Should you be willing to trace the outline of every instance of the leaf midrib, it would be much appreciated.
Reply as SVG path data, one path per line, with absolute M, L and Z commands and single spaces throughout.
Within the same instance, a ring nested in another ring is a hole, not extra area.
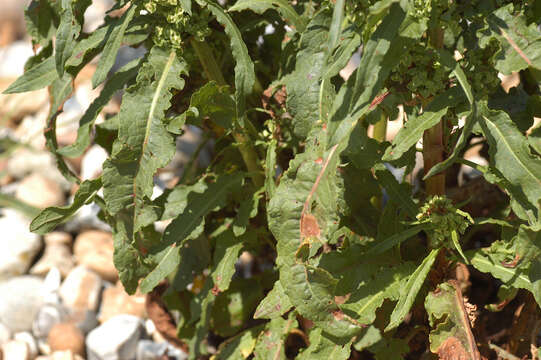
M 535 181 L 536 182 L 541 185 L 541 180 L 538 179 L 530 170 L 524 163 L 522 159 L 516 154 L 515 153 L 506 138 L 500 130 L 497 125 L 485 116 L 483 114 L 483 117 L 487 123 L 488 124 L 492 126 L 495 130 L 500 138 L 500 141 L 505 144 L 509 151 L 512 155 L 518 162 L 521 166 Z

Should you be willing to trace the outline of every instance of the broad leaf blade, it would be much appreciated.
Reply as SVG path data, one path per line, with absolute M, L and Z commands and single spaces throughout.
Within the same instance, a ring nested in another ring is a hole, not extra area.
M 6 94 L 19 93 L 36 90 L 49 86 L 58 76 L 55 66 L 55 60 L 52 56 L 29 69 L 6 89 L 3 93 Z
M 329 360 L 327 359 L 345 360 L 349 358 L 351 350 L 351 342 L 349 342 L 344 345 L 337 343 L 328 337 L 322 332 L 321 328 L 316 328 L 311 331 L 309 341 L 310 345 L 300 353 L 297 359 L 300 360 Z
M 228 13 L 226 13 L 222 7 L 210 0 L 206 0 L 209 9 L 220 23 L 224 26 L 226 34 L 230 37 L 231 49 L 236 62 L 235 69 L 235 90 L 236 112 L 236 118 L 240 126 L 244 126 L 244 119 L 246 108 L 246 96 L 252 92 L 255 81 L 255 76 L 254 65 L 249 55 L 248 50 L 242 38 L 242 34 L 237 27 Z
M 111 31 L 108 36 L 95 72 L 92 78 L 92 86 L 95 88 L 104 81 L 109 71 L 114 63 L 123 38 L 126 30 L 136 11 L 137 6 L 134 4 L 123 14 L 119 22 Z
M 293 117 L 294 134 L 305 139 L 312 127 L 320 118 L 319 114 L 320 104 L 320 94 L 322 77 L 325 72 L 328 49 L 328 45 L 329 28 L 331 21 L 331 12 L 328 10 L 324 10 L 317 13 L 315 17 L 311 20 L 306 29 L 301 36 L 299 49 L 296 58 L 295 70 L 285 78 L 285 82 L 287 93 L 287 108 Z
M 256 345 L 254 350 L 255 360 L 265 360 L 269 359 L 278 360 L 286 360 L 286 340 L 291 330 L 297 327 L 297 322 L 293 312 L 286 320 L 281 317 L 274 318 L 269 322 L 262 333 L 258 336 Z
M 188 239 L 192 239 L 198 237 L 203 232 L 204 218 L 208 213 L 218 210 L 224 206 L 231 189 L 241 185 L 244 174 L 237 174 L 233 175 L 226 175 L 218 177 L 215 182 L 208 184 L 202 193 L 187 193 L 188 198 L 183 212 L 169 224 L 164 233 L 162 241 L 149 251 L 153 254 L 157 260 L 151 271 L 146 275 L 141 284 L 141 289 L 146 292 L 151 290 L 163 279 L 175 270 L 179 264 L 181 258 L 179 250 Z
M 261 302 L 258 306 L 254 315 L 254 319 L 272 319 L 280 316 L 284 314 L 293 306 L 285 293 L 280 281 L 276 281 L 273 288 Z
M 494 165 L 508 181 L 512 184 L 520 187 L 529 201 L 537 210 L 537 216 L 538 218 L 541 195 L 541 159 L 531 154 L 526 137 L 517 129 L 515 125 L 506 113 L 502 111 L 492 111 L 485 108 L 480 115 L 479 121 L 490 146 L 489 150 L 491 161 Z
M 388 331 L 397 327 L 403 320 L 410 310 L 422 285 L 424 282 L 439 252 L 439 249 L 433 249 L 409 278 L 407 282 L 401 290 L 399 300 L 391 315 L 390 321 L 385 330 Z
M 119 132 L 114 144 L 112 157 L 104 163 L 104 194 L 108 210 L 113 215 L 132 206 L 134 230 L 136 232 L 147 215 L 141 216 L 152 195 L 153 187 L 153 176 L 157 169 L 166 166 L 173 156 L 175 151 L 174 137 L 165 130 L 164 122 L 165 112 L 170 107 L 171 89 L 183 89 L 184 81 L 180 75 L 186 73 L 187 69 L 186 65 L 182 60 L 177 58 L 175 51 L 168 53 L 155 47 L 151 51 L 148 60 L 140 71 L 137 84 L 129 89 L 124 96 L 119 115 Z
M 430 333 L 430 348 L 433 353 L 443 353 L 450 348 L 454 356 L 469 360 L 481 360 L 480 355 L 474 338 L 471 330 L 471 326 L 458 283 L 451 281 L 439 285 L 437 290 L 429 293 L 425 300 L 425 307 L 428 313 L 430 323 L 433 328 Z

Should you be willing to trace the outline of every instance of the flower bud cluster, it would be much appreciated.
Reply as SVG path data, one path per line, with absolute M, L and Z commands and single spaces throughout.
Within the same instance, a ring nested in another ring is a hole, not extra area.
M 406 91 L 419 95 L 425 99 L 443 92 L 448 87 L 450 70 L 441 65 L 438 53 L 434 50 L 426 47 L 420 44 L 414 44 L 409 50 L 403 54 L 400 62 L 392 71 L 388 81 L 387 86 L 391 91 L 400 92 Z
M 432 225 L 432 229 L 430 233 L 431 247 L 436 248 L 446 244 L 451 238 L 452 231 L 456 231 L 459 234 L 463 234 L 470 224 L 470 218 L 468 214 L 461 211 L 454 207 L 450 199 L 444 196 L 433 196 L 423 205 L 417 217 L 420 223 L 428 223 Z
M 208 24 L 211 19 L 210 12 L 206 9 L 201 9 L 198 11 L 193 11 L 191 15 L 182 6 L 180 0 L 140 0 L 138 5 L 154 18 L 154 31 L 152 40 L 155 45 L 160 46 L 180 49 L 184 47 L 184 42 L 188 37 L 193 37 L 202 42 L 210 33 L 210 29 Z

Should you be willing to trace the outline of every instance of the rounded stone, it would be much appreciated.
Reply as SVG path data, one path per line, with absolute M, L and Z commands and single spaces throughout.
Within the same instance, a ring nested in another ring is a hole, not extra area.
M 17 188 L 16 193 L 16 197 L 20 200 L 39 208 L 44 208 L 52 206 L 59 206 L 64 204 L 65 200 L 64 194 L 60 186 L 55 182 L 38 173 L 35 173 L 23 179 Z
M 85 340 L 84 335 L 76 325 L 70 322 L 65 322 L 54 325 L 51 329 L 48 336 L 48 342 L 52 352 L 69 350 L 75 354 L 83 356 L 85 349 Z
M 44 288 L 42 279 L 34 276 L 19 276 L 11 279 L 0 284 L 0 313 L 0 321 L 13 333 L 25 331 L 31 331 L 33 319 L 43 304 L 43 294 Z
M 89 333 L 86 340 L 87 360 L 100 360 L 104 359 L 113 360 L 121 360 L 134 359 L 136 355 L 137 345 L 144 332 L 143 324 L 140 318 L 130 315 L 119 315 L 110 319 Z
M 82 233 L 77 236 L 74 246 L 74 254 L 78 263 L 84 265 L 98 274 L 104 279 L 112 282 L 116 282 L 118 278 L 118 273 L 114 265 L 113 260 L 114 245 L 113 244 L 112 234 L 108 232 L 96 230 L 90 230 Z

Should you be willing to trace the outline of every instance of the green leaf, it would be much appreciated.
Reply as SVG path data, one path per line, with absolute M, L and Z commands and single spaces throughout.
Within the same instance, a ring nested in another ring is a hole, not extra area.
M 249 220 L 253 218 L 257 215 L 258 211 L 259 201 L 262 195 L 264 189 L 262 188 L 242 201 L 237 211 L 237 215 L 232 225 L 233 234 L 237 237 L 243 235 L 246 231 L 249 225 Z
M 202 234 L 205 216 L 209 213 L 220 209 L 226 204 L 227 196 L 233 188 L 241 186 L 244 175 L 238 173 L 234 175 L 225 175 L 218 177 L 215 181 L 205 186 L 203 193 L 188 192 L 184 210 L 168 225 L 164 233 L 162 241 L 153 248 L 148 251 L 152 254 L 155 254 L 156 262 L 151 271 L 145 277 L 141 283 L 141 291 L 146 292 L 151 290 L 163 279 L 173 272 L 179 264 L 181 257 L 178 248 L 182 247 L 187 240 L 195 238 Z M 209 180 L 203 179 L 202 182 Z
M 128 89 L 124 95 L 119 115 L 119 125 L 118 136 L 113 145 L 112 156 L 104 162 L 102 179 L 104 187 L 104 197 L 108 212 L 121 232 L 117 242 L 119 250 L 115 254 L 115 259 L 119 256 L 126 256 L 129 261 L 118 258 L 115 262 L 124 286 L 129 290 L 134 290 L 140 277 L 144 276 L 150 272 L 151 264 L 146 264 L 139 269 L 126 269 L 121 266 L 133 266 L 141 261 L 136 249 L 137 239 L 143 235 L 137 233 L 158 217 L 156 208 L 151 205 L 151 198 L 153 190 L 153 176 L 157 169 L 166 165 L 170 161 L 176 150 L 174 139 L 166 130 L 163 121 L 166 110 L 170 107 L 171 89 L 183 89 L 184 81 L 180 75 L 187 72 L 185 63 L 176 57 L 175 51 L 168 53 L 154 46 L 139 72 L 136 84 Z
M 300 43 L 296 58 L 295 70 L 285 78 L 285 83 L 287 94 L 287 109 L 291 114 L 293 118 L 293 126 L 295 135 L 305 139 L 314 123 L 320 119 L 319 113 L 320 105 L 320 93 L 322 77 L 324 73 L 327 59 L 328 47 L 329 28 L 331 20 L 331 12 L 328 10 L 324 10 L 317 13 L 308 25 L 306 29 L 301 35 Z
M 257 308 L 254 315 L 254 319 L 272 319 L 281 316 L 287 312 L 293 306 L 285 293 L 280 281 L 276 281 L 272 289 L 260 303 Z
M 251 10 L 259 14 L 263 14 L 266 10 L 275 10 L 290 24 L 299 32 L 303 32 L 306 26 L 304 18 L 297 14 L 297 13 L 287 0 L 238 0 L 234 6 L 230 7 L 228 11 L 236 11 Z
M 83 181 L 74 196 L 74 199 L 71 205 L 60 207 L 49 207 L 45 209 L 33 219 L 30 225 L 30 231 L 43 235 L 55 229 L 60 224 L 66 221 L 78 210 L 84 205 L 92 200 L 94 196 L 101 187 L 102 185 L 100 177 L 96 179 Z
M 132 5 L 122 16 L 118 23 L 108 34 L 106 38 L 106 43 L 104 47 L 95 71 L 92 77 L 92 82 L 93 88 L 95 88 L 104 81 L 109 71 L 114 63 L 123 38 L 126 30 L 136 11 L 137 7 L 138 6 Z
M 51 56 L 45 60 L 29 69 L 6 89 L 3 94 L 21 93 L 40 89 L 48 86 L 52 84 L 54 80 L 58 78 L 58 75 L 55 68 L 55 62 L 54 57 Z
M 86 148 L 90 145 L 92 129 L 95 121 L 100 112 L 107 104 L 116 92 L 123 89 L 126 84 L 136 76 L 141 64 L 141 59 L 135 59 L 121 68 L 109 79 L 97 98 L 92 102 L 79 122 L 79 127 L 76 141 L 71 145 L 59 149 L 58 153 L 64 156 L 73 158 L 82 155 Z
M 334 295 L 343 299 L 339 307 L 361 324 L 365 325 L 373 323 L 376 318 L 376 312 L 381 306 L 385 299 L 397 300 L 400 294 L 401 286 L 410 274 L 414 272 L 415 268 L 413 263 L 409 262 L 400 263 L 386 255 L 380 256 L 369 255 L 358 245 L 352 245 L 343 250 L 322 255 L 320 262 L 320 267 L 325 269 L 339 279 Z
M 168 225 L 164 233 L 163 243 L 167 244 L 180 243 L 187 237 L 199 236 L 204 218 L 210 212 L 219 210 L 226 205 L 227 196 L 231 193 L 232 189 L 242 186 L 243 180 L 246 174 L 240 173 L 219 176 L 215 179 L 205 179 L 201 181 L 213 181 L 208 183 L 203 193 L 200 194 L 194 193 L 189 196 L 186 207 L 183 212 Z
M 232 231 L 226 231 L 220 236 L 216 238 L 216 246 L 214 254 L 214 266 L 212 276 L 214 283 L 214 287 L 212 291 L 216 294 L 220 292 L 226 291 L 229 287 L 232 278 L 235 272 L 235 263 L 237 262 L 240 252 L 243 247 L 242 239 L 234 235 Z
M 87 7 L 91 4 L 91 0 L 78 0 L 74 1 L 70 0 L 62 0 L 62 13 L 60 19 L 60 23 L 56 34 L 55 57 L 55 63 L 57 72 L 59 77 L 63 77 L 65 63 L 72 53 L 75 45 L 75 40 L 79 35 L 83 19 L 83 15 Z
M 351 350 L 351 342 L 342 345 L 328 338 L 325 333 L 322 332 L 321 328 L 314 328 L 310 333 L 309 340 L 310 346 L 303 350 L 296 359 L 301 360 L 323 360 L 328 359 L 345 360 L 349 358 Z
M 418 233 L 429 228 L 429 225 L 425 224 L 418 224 L 398 233 L 396 233 L 387 238 L 382 241 L 379 241 L 370 248 L 365 254 L 379 254 L 384 252 L 400 244 L 404 241 L 414 236 Z
M 255 347 L 257 338 L 260 333 L 263 329 L 265 325 L 260 325 L 249 329 L 223 342 L 218 349 L 218 351 L 215 356 L 215 360 L 243 360 L 249 357 L 252 353 Z
M 293 313 L 291 313 L 287 320 L 280 317 L 275 318 L 268 322 L 263 332 L 258 336 L 256 345 L 254 351 L 254 360 L 265 360 L 269 359 L 278 360 L 286 360 L 286 341 L 289 334 L 292 329 L 297 327 L 297 321 Z
M 394 199 L 410 218 L 415 219 L 419 211 L 417 204 L 412 199 L 410 195 L 412 193 L 409 184 L 405 183 L 400 184 L 393 175 L 381 162 L 374 167 L 376 178 L 392 199 Z
M 179 247 L 179 252 L 180 258 L 177 263 L 179 265 L 172 284 L 174 289 L 178 291 L 182 291 L 186 290 L 189 284 L 193 284 L 194 276 L 202 273 L 209 265 L 211 263 L 212 257 L 210 245 L 208 240 L 204 235 L 197 238 L 187 240 L 182 247 Z
M 24 12 L 27 33 L 32 37 L 32 41 L 45 47 L 52 39 L 55 33 L 55 23 L 58 17 L 48 0 L 32 0 Z
M 424 282 L 439 252 L 439 249 L 433 249 L 429 254 L 417 268 L 413 274 L 409 278 L 407 282 L 400 291 L 400 297 L 391 315 L 390 321 L 384 331 L 388 331 L 398 326 L 404 319 L 410 310 L 422 285 Z
M 230 39 L 233 56 L 236 62 L 235 69 L 235 91 L 236 113 L 236 118 L 240 126 L 243 127 L 246 108 L 246 96 L 252 93 L 253 88 L 255 81 L 255 76 L 254 65 L 249 55 L 248 50 L 242 38 L 242 34 L 237 27 L 228 13 L 226 13 L 222 7 L 210 0 L 205 0 L 209 9 L 216 18 L 224 27 L 226 33 Z
M 535 292 L 535 287 L 539 287 L 539 263 L 541 260 L 541 235 L 537 229 L 532 229 L 523 225 L 519 227 L 517 234 L 512 239 L 506 240 L 501 240 L 493 242 L 490 247 L 477 250 L 471 250 L 465 253 L 472 265 L 481 272 L 490 273 L 496 278 L 502 281 L 506 286 L 528 290 L 532 292 L 537 302 L 541 303 L 539 292 Z
M 405 339 L 393 338 L 388 338 L 384 337 L 382 340 L 371 346 L 368 350 L 374 354 L 376 360 L 399 359 L 404 359 L 403 356 L 411 351 L 408 343 Z
M 421 139 L 425 130 L 429 129 L 436 125 L 447 112 L 450 106 L 458 103 L 462 95 L 462 90 L 457 87 L 452 87 L 443 93 L 435 97 L 423 111 L 422 114 L 413 117 L 409 117 L 408 120 L 395 136 L 391 146 L 387 148 L 382 160 L 385 161 L 392 161 L 398 159 Z
M 400 61 L 401 53 L 405 47 L 405 39 L 399 36 L 400 27 L 406 16 L 405 12 L 397 3 L 390 6 L 389 11 L 363 48 L 363 54 L 358 68 L 355 74 L 348 79 L 347 86 L 343 86 L 334 101 L 331 119 L 328 125 L 328 131 L 331 139 L 329 144 L 337 144 L 348 138 L 358 120 L 371 110 L 371 104 L 382 88 L 385 81 L 391 70 Z
M 429 316 L 429 321 L 432 328 L 430 335 L 430 350 L 434 353 L 438 353 L 447 349 L 452 349 L 453 354 L 461 358 L 475 360 L 480 359 L 480 355 L 474 338 L 472 332 L 468 314 L 465 308 L 464 301 L 458 283 L 449 280 L 449 282 L 440 284 L 437 290 L 429 293 L 425 300 L 425 307 Z
M 541 307 L 541 260 L 539 256 L 532 262 L 532 264 L 530 268 L 529 275 L 532 285 L 531 291 L 539 307 Z
M 330 24 L 328 40 L 328 45 L 327 47 L 329 52 L 333 51 L 336 47 L 338 43 L 342 28 L 342 25 L 344 17 L 344 12 L 345 0 L 337 0 L 334 5 L 334 7 L 331 24 Z
M 526 17 L 518 15 L 513 11 L 514 7 L 513 4 L 508 4 L 499 8 L 487 17 L 488 26 L 478 31 L 479 42 L 480 46 L 484 48 L 492 39 L 496 39 L 501 43 L 502 51 L 496 54 L 495 59 L 495 68 L 504 74 L 508 74 L 531 67 L 541 69 L 541 36 L 534 21 L 528 25 Z
M 270 228 L 277 240 L 278 257 L 276 261 L 280 271 L 280 281 L 291 302 L 300 314 L 321 326 L 331 335 L 342 338 L 354 335 L 361 330 L 360 324 L 341 312 L 334 300 L 334 290 L 337 280 L 328 272 L 322 269 L 308 266 L 297 260 L 296 255 L 300 248 L 307 245 L 310 251 L 317 250 L 317 245 L 323 243 L 337 227 L 337 190 L 336 178 L 337 158 L 332 156 L 337 147 L 333 147 L 330 151 L 324 154 L 315 149 L 299 155 L 291 162 L 288 170 L 283 176 L 274 196 L 270 201 L 267 214 Z M 301 233 L 301 219 L 309 222 L 310 226 L 304 226 Z M 326 145 L 321 141 L 321 147 Z
M 257 279 L 252 278 L 250 279 L 234 279 L 227 290 L 218 294 L 215 299 L 211 310 L 210 325 L 214 332 L 220 336 L 226 337 L 234 335 L 246 325 L 257 305 L 263 296 L 261 285 Z
M 485 107 L 481 114 L 479 121 L 490 147 L 489 149 L 491 162 L 511 184 L 520 187 L 529 201 L 537 210 L 536 218 L 538 218 L 541 195 L 541 159 L 532 155 L 526 138 L 518 129 L 506 113 L 502 111 L 491 111 Z
M 232 96 L 230 95 L 228 86 L 219 86 L 215 81 L 210 81 L 193 93 L 190 99 L 190 107 L 182 114 L 171 122 L 168 126 L 168 130 L 174 133 L 179 133 L 186 121 L 199 126 L 203 126 L 203 119 L 208 118 L 212 119 L 212 122 L 225 129 L 231 129 L 235 121 L 235 102 Z
M 149 231 L 146 235 L 137 235 L 137 241 L 133 241 L 133 231 L 130 214 L 127 212 L 121 212 L 113 217 L 106 213 L 106 220 L 111 225 L 113 232 L 114 255 L 113 260 L 115 267 L 118 271 L 120 280 L 128 294 L 134 294 L 139 285 L 139 279 L 148 274 L 151 270 L 143 255 L 145 247 L 143 244 L 147 242 L 155 241 L 155 234 Z
M 147 216 L 153 216 L 146 211 L 153 209 L 145 207 L 150 201 L 153 190 L 153 177 L 158 168 L 164 167 L 172 158 L 176 150 L 173 136 L 166 131 L 164 122 L 165 112 L 170 107 L 171 89 L 182 89 L 184 85 L 184 79 L 179 75 L 187 73 L 187 65 L 183 60 L 177 58 L 175 51 L 168 53 L 154 46 L 151 51 L 147 61 L 139 71 L 136 84 L 128 89 L 124 95 L 119 114 L 119 125 L 118 138 L 114 141 L 112 157 L 104 162 L 103 169 L 104 198 L 107 204 L 107 209 L 113 216 L 122 210 L 129 209 L 133 215 L 134 232 L 138 231 L 142 225 L 148 223 Z

